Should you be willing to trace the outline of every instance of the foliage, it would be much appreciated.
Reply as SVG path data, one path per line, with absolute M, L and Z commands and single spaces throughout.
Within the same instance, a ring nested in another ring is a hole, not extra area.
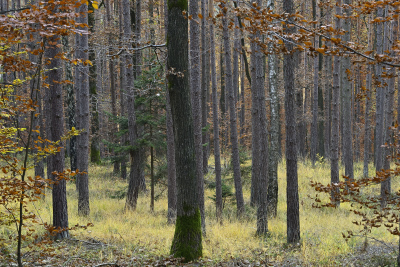
M 398 125 L 390 128 L 394 133 L 394 140 L 392 144 L 387 144 L 385 149 L 389 149 L 395 154 L 391 158 L 395 164 L 395 168 L 385 170 L 377 171 L 374 177 L 367 177 L 350 181 L 349 177 L 343 176 L 344 181 L 334 184 L 329 184 L 325 186 L 318 182 L 311 182 L 311 185 L 317 192 L 322 193 L 331 194 L 330 201 L 327 203 L 323 202 L 318 194 L 314 197 L 309 196 L 314 200 L 313 207 L 317 208 L 330 207 L 338 208 L 339 203 L 350 203 L 351 207 L 350 211 L 360 218 L 357 220 L 353 220 L 352 223 L 360 227 L 359 233 L 363 236 L 368 237 L 374 228 L 384 227 L 390 234 L 400 237 L 399 222 L 400 224 L 400 190 L 396 189 L 394 194 L 387 192 L 384 198 L 380 195 L 375 195 L 371 189 L 380 185 L 387 180 L 400 175 L 400 132 L 397 131 Z M 347 232 L 342 234 L 343 238 L 347 240 L 359 234 L 351 230 L 347 230 Z
M 0 168 L 2 172 L 0 178 L 0 225 L 3 229 L 7 229 L 8 236 L 1 236 L 0 240 L 3 248 L 16 248 L 16 260 L 14 255 L 9 253 L 5 255 L 10 262 L 17 261 L 18 266 L 22 266 L 22 243 L 27 242 L 24 250 L 33 249 L 32 240 L 39 240 L 39 234 L 35 233 L 35 225 L 41 225 L 47 232 L 47 237 L 51 237 L 67 229 L 58 229 L 44 222 L 39 222 L 39 216 L 32 211 L 32 205 L 43 197 L 45 189 L 50 187 L 62 179 L 68 179 L 77 173 L 68 169 L 60 173 L 53 171 L 54 180 L 45 179 L 38 176 L 30 175 L 34 163 L 54 154 L 59 153 L 65 140 L 79 134 L 78 130 L 73 129 L 64 135 L 60 140 L 52 141 L 40 136 L 34 121 L 39 115 L 38 111 L 40 88 L 45 88 L 49 86 L 45 76 L 46 66 L 50 63 L 48 59 L 44 58 L 44 52 L 49 45 L 53 45 L 57 38 L 71 34 L 87 34 L 80 29 L 83 25 L 75 22 L 76 17 L 75 8 L 81 5 L 81 1 L 46 1 L 33 5 L 29 5 L 15 13 L 4 14 L 0 16 L 0 65 L 2 69 L 0 89 Z M 43 238 L 41 242 L 36 242 L 37 247 L 49 242 L 48 238 Z M 18 79 L 13 74 L 20 73 L 24 80 Z M 60 53 L 59 58 L 67 60 L 64 55 Z M 72 63 L 78 63 L 80 59 L 72 59 Z M 43 253 L 50 252 L 46 248 Z M 62 81 L 66 83 L 71 81 Z

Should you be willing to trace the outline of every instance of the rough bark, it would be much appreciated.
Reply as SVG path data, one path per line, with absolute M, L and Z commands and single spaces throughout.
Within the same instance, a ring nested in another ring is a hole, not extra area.
M 51 111 L 51 115 L 48 117 L 50 126 L 51 138 L 50 140 L 55 141 L 60 140 L 63 134 L 64 124 L 63 108 L 62 87 L 61 83 L 62 79 L 62 70 L 61 59 L 55 57 L 62 50 L 56 46 L 59 42 L 59 37 L 56 36 L 51 39 L 52 44 L 46 50 L 46 58 L 50 59 L 50 64 L 46 67 L 51 70 L 47 72 L 49 88 L 48 92 L 50 96 L 51 101 L 47 103 Z M 53 226 L 61 231 L 56 234 L 57 239 L 69 238 L 68 225 L 68 212 L 66 190 L 66 183 L 65 179 L 59 179 L 58 175 L 53 174 L 51 176 L 52 180 L 57 182 L 52 187 L 53 219 Z M 55 172 L 62 173 L 64 170 L 64 150 L 62 147 L 59 152 L 51 156 L 51 165 L 47 165 L 51 173 Z
M 225 60 L 225 79 L 226 89 L 229 95 L 229 99 L 230 131 L 230 136 L 232 151 L 232 155 L 233 175 L 234 179 L 236 200 L 237 208 L 237 213 L 239 217 L 242 216 L 245 210 L 242 190 L 242 186 L 240 169 L 239 150 L 236 118 L 236 114 L 234 92 L 232 74 L 231 51 L 231 47 L 230 43 L 229 34 L 227 14 L 226 9 L 224 12 L 224 17 L 222 18 L 223 30 L 223 36 Z
M 187 10 L 187 2 L 175 0 L 168 0 L 168 20 L 167 43 L 168 57 L 167 62 L 168 76 L 168 92 L 170 97 L 175 139 L 176 151 L 177 211 L 177 217 L 174 238 L 172 243 L 171 252 L 175 257 L 184 257 L 185 261 L 191 261 L 202 256 L 202 247 L 201 218 L 198 200 L 198 182 L 196 172 L 196 165 L 193 120 L 192 115 L 188 75 L 188 20 L 183 17 L 182 11 Z
M 78 214 L 82 216 L 88 216 L 90 212 L 89 201 L 88 171 L 89 155 L 89 115 L 89 67 L 79 63 L 76 68 L 75 75 L 76 82 L 75 83 L 77 94 L 76 98 L 78 107 L 77 111 L 77 123 L 78 129 L 83 131 L 77 137 L 77 167 L 80 172 L 86 172 L 77 175 L 78 198 Z M 88 52 L 89 48 L 88 43 L 88 35 L 82 35 L 76 34 L 76 45 L 75 56 L 85 62 L 88 60 Z M 76 19 L 79 23 L 88 24 L 88 16 L 87 14 L 88 8 L 87 4 L 83 4 L 76 10 L 82 14 Z M 88 30 L 86 26 L 84 29 Z
M 196 160 L 196 169 L 198 184 L 198 193 L 200 210 L 202 222 L 203 235 L 205 232 L 204 196 L 203 158 L 202 131 L 202 109 L 201 102 L 202 98 L 201 85 L 201 64 L 200 60 L 201 56 L 200 51 L 200 28 L 197 20 L 190 20 L 190 42 L 189 46 L 190 56 L 190 88 L 192 91 L 192 103 L 193 105 L 192 110 L 194 126 L 194 136 Z M 198 1 L 192 1 L 189 2 L 189 14 L 194 18 L 198 18 L 199 10 L 198 5 Z
M 291 52 L 284 55 L 284 63 L 283 63 L 285 95 L 285 105 L 286 137 L 286 157 L 287 171 L 286 170 L 287 179 L 287 243 L 297 243 L 300 239 L 299 201 L 298 188 L 297 160 L 296 137 L 295 91 L 294 80 L 295 77 L 294 72 L 294 68 L 295 62 L 293 53 Z M 283 11 L 289 14 L 294 14 L 293 0 L 283 0 Z M 289 52 L 293 49 L 293 45 L 289 42 L 285 42 L 285 46 Z M 293 29 L 285 27 L 284 32 L 289 34 L 293 33 Z

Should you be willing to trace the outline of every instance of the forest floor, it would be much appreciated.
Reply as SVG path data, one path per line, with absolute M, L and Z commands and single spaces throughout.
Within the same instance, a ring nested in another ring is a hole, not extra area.
M 214 176 L 212 169 L 206 177 L 206 225 L 207 235 L 203 239 L 203 258 L 195 266 L 396 266 L 398 239 L 382 228 L 374 229 L 367 240 L 362 236 L 356 236 L 346 241 L 341 235 L 349 230 L 357 234 L 361 229 L 352 222 L 358 219 L 350 210 L 350 205 L 344 203 L 338 208 L 312 208 L 313 200 L 307 196 L 317 194 L 310 185 L 310 181 L 317 181 L 327 184 L 330 179 L 329 165 L 320 160 L 313 169 L 309 161 L 299 163 L 299 183 L 301 234 L 301 242 L 293 246 L 286 245 L 286 178 L 285 163 L 281 162 L 278 169 L 279 183 L 279 201 L 277 217 L 269 220 L 269 235 L 265 237 L 256 237 L 256 210 L 248 205 L 250 194 L 250 161 L 242 165 L 244 194 L 247 209 L 245 218 L 240 220 L 236 219 L 236 207 L 233 197 L 228 196 L 225 200 L 222 226 L 215 219 L 214 191 L 211 186 Z M 163 179 L 156 187 L 156 199 L 154 212 L 150 212 L 150 201 L 149 184 L 147 193 L 141 193 L 138 202 L 137 210 L 133 212 L 124 212 L 125 196 L 128 183 L 112 174 L 112 164 L 107 164 L 100 166 L 90 165 L 90 194 L 91 212 L 89 217 L 79 217 L 77 213 L 77 193 L 73 182 L 69 182 L 67 187 L 69 218 L 69 225 L 85 225 L 92 222 L 92 227 L 71 232 L 71 239 L 39 247 L 34 246 L 30 249 L 25 243 L 23 260 L 27 266 L 162 266 L 184 265 L 168 256 L 174 232 L 174 225 L 167 224 L 167 190 Z M 52 223 L 51 191 L 45 200 L 37 202 L 32 209 L 43 222 Z M 8 253 L 12 255 L 14 247 L 4 247 L 0 245 L 0 266 L 17 266 L 1 260 Z M 228 190 L 234 190 L 231 174 L 226 170 L 223 178 Z M 0 236 L 9 235 L 13 229 L 0 225 Z M 360 178 L 362 171 L 362 164 L 355 164 L 355 176 Z M 393 178 L 392 189 L 399 189 L 399 183 L 397 178 Z M 370 189 L 372 194 L 379 194 L 379 187 Z M 45 246 L 54 250 L 42 253 Z M 158 170 L 161 178 L 163 170 L 160 166 Z M 327 200 L 329 196 L 321 196 L 322 200 Z M 37 231 L 45 232 L 38 227 Z

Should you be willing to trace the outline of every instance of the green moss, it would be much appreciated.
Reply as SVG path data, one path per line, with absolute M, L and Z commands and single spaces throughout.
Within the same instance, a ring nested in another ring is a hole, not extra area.
M 188 10 L 188 1 L 186 0 L 168 0 L 168 10 L 172 10 L 171 9 L 176 7 L 180 9 L 181 11 Z
M 185 216 L 177 216 L 175 229 L 175 233 L 171 249 L 171 254 L 178 258 L 184 258 L 184 261 L 187 262 L 195 260 L 202 256 L 202 243 L 201 220 L 200 211 L 198 207 L 195 213 L 191 215 Z M 188 208 L 184 208 L 184 210 L 188 210 Z

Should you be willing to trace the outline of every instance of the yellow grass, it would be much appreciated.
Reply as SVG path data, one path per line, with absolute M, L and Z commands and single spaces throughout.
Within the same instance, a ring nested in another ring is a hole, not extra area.
M 211 259 L 215 262 L 238 258 L 263 261 L 267 259 L 272 262 L 279 262 L 289 257 L 295 257 L 305 262 L 318 265 L 335 266 L 333 258 L 353 251 L 363 243 L 363 238 L 354 238 L 346 242 L 342 237 L 341 233 L 350 230 L 356 231 L 361 230 L 351 222 L 358 218 L 349 211 L 349 205 L 343 204 L 337 209 L 318 209 L 312 208 L 313 201 L 306 196 L 316 194 L 310 186 L 311 180 L 327 184 L 330 179 L 330 173 L 329 164 L 318 163 L 315 169 L 311 168 L 311 162 L 299 162 L 298 172 L 299 176 L 300 210 L 301 226 L 301 244 L 295 249 L 287 249 L 286 242 L 286 176 L 285 164 L 281 163 L 278 170 L 279 182 L 279 196 L 278 217 L 270 220 L 269 225 L 270 236 L 263 238 L 255 237 L 256 223 L 255 210 L 247 206 L 247 217 L 239 222 L 235 217 L 235 206 L 231 203 L 226 204 L 224 212 L 224 225 L 216 223 L 214 203 L 209 197 L 214 195 L 213 191 L 206 189 L 206 210 L 207 236 L 203 241 L 204 257 Z M 88 218 L 78 217 L 77 212 L 77 194 L 74 183 L 69 182 L 67 186 L 69 218 L 70 225 L 93 223 L 93 227 L 71 233 L 75 238 L 83 240 L 94 239 L 107 243 L 117 245 L 128 254 L 168 255 L 174 232 L 174 226 L 167 224 L 166 216 L 167 212 L 167 190 L 155 204 L 155 212 L 151 214 L 149 206 L 150 195 L 140 194 L 137 211 L 125 213 L 124 209 L 125 199 L 114 199 L 110 197 L 117 191 L 127 187 L 127 182 L 112 175 L 110 166 L 91 166 L 89 171 L 90 175 L 90 204 L 91 212 Z M 41 218 L 51 224 L 51 193 L 44 202 L 37 202 L 36 206 Z M 385 229 L 381 228 L 374 231 L 372 235 L 386 242 L 397 242 L 395 237 L 390 235 Z M 245 181 L 244 195 L 246 203 L 249 204 L 250 192 L 250 181 Z M 355 176 L 360 178 L 362 171 L 362 164 L 355 164 Z M 398 188 L 398 182 L 393 178 L 393 189 Z M 160 193 L 163 187 L 156 187 L 156 195 Z M 209 180 L 213 179 L 213 174 L 205 177 Z

